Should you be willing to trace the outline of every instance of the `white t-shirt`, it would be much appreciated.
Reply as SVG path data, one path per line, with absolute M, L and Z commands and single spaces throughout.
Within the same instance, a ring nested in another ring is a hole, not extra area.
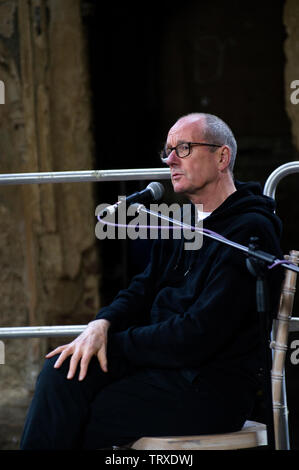
M 200 221 L 206 218 L 207 217 L 212 213 L 210 212 L 205 212 L 198 210 L 197 211 L 198 217 L 198 221 Z

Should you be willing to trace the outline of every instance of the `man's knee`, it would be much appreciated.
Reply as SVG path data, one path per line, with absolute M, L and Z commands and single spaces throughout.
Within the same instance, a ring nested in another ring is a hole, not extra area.
M 60 355 L 56 355 L 46 360 L 45 361 L 38 377 L 37 383 L 40 385 L 43 384 L 48 385 L 53 382 L 64 380 L 66 379 L 69 367 L 70 358 L 67 358 L 59 368 L 55 368 L 54 366 L 59 356 Z

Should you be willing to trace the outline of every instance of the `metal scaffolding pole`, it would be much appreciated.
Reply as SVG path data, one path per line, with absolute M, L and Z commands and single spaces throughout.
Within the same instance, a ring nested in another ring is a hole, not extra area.
M 72 325 L 68 326 L 64 325 L 65 326 L 46 326 L 24 327 L 14 327 L 0 328 L 0 339 L 23 338 L 49 337 L 70 336 L 76 336 L 83 332 L 87 325 Z
M 277 186 L 280 181 L 286 176 L 299 172 L 299 161 L 294 161 L 286 163 L 280 166 L 275 170 L 271 173 L 266 182 L 263 190 L 264 194 L 275 199 L 275 195 Z
M 0 174 L 0 185 L 40 184 L 49 183 L 80 182 L 96 182 L 115 181 L 161 179 L 166 179 L 170 178 L 170 172 L 169 168 L 149 168 L 147 169 L 131 169 L 109 170 L 74 171 L 52 172 L 25 173 L 5 174 Z

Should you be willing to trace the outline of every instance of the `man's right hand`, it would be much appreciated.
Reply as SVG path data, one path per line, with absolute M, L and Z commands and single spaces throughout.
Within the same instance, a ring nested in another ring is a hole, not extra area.
M 58 347 L 46 355 L 47 359 L 57 354 L 61 354 L 54 365 L 55 368 L 59 368 L 67 357 L 71 355 L 69 370 L 67 376 L 68 380 L 74 377 L 79 361 L 80 361 L 80 368 L 79 379 L 80 381 L 85 378 L 90 360 L 95 355 L 97 357 L 101 367 L 104 372 L 108 372 L 107 359 L 107 336 L 110 323 L 108 320 L 102 319 L 91 321 L 85 330 L 72 342 Z

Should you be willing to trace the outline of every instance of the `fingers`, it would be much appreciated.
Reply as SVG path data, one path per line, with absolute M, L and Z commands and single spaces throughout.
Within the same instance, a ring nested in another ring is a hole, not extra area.
M 67 375 L 67 379 L 71 379 L 74 377 L 78 364 L 78 363 L 81 358 L 81 357 L 80 353 L 76 352 L 72 355 L 70 362 L 69 370 Z M 80 376 L 79 379 L 80 381 Z
M 97 355 L 99 363 L 100 363 L 101 368 L 104 372 L 108 372 L 108 366 L 106 348 L 106 344 L 103 344 L 102 348 L 99 351 Z
M 60 354 L 54 365 L 54 368 L 59 368 L 66 359 L 67 357 L 72 356 L 70 360 L 69 367 L 67 375 L 67 379 L 72 379 L 76 372 L 79 362 L 80 362 L 79 380 L 82 381 L 86 376 L 88 367 L 92 356 L 96 355 L 98 359 L 101 368 L 104 372 L 108 372 L 106 352 L 107 338 L 107 327 L 104 323 L 105 328 L 103 330 L 103 322 L 91 324 L 91 326 L 77 338 L 72 342 L 68 344 L 60 346 L 47 354 L 45 358 L 50 358 L 58 354 Z
M 61 349 L 61 351 L 57 351 L 57 353 L 61 352 L 61 353 L 54 365 L 54 368 L 59 368 L 68 356 L 72 355 L 73 353 L 73 348 L 68 346 L 60 347 L 64 349 Z M 60 349 L 58 348 L 57 348 L 58 350 Z
M 85 377 L 86 376 L 89 363 L 92 356 L 88 355 L 84 355 L 83 357 L 82 355 L 80 366 L 79 381 L 82 381 Z
M 48 353 L 47 353 L 45 357 L 48 358 L 52 357 L 57 354 L 58 354 L 64 350 L 62 349 L 64 349 L 69 345 L 62 345 L 58 347 Z
M 91 359 L 94 354 L 92 353 L 85 353 L 81 358 L 80 366 L 79 381 L 83 381 L 86 376 L 89 364 Z M 108 372 L 108 366 L 106 352 L 106 344 L 104 344 L 101 348 L 97 354 L 97 355 L 101 368 L 104 372 Z M 77 366 L 78 362 L 77 357 L 72 357 L 70 371 L 67 378 L 72 378 L 74 374 L 75 369 L 73 372 L 72 365 L 73 367 L 72 360 L 74 363 L 74 368 L 78 367 Z
M 76 350 L 72 345 L 63 345 L 55 349 L 46 355 L 46 358 L 49 358 L 60 353 L 60 354 L 54 365 L 54 368 L 59 368 L 68 356 L 72 355 L 70 362 L 69 369 L 67 375 L 67 379 L 73 379 L 77 369 L 80 360 L 80 371 L 79 375 L 78 380 L 81 381 L 86 377 L 87 371 L 91 358 L 95 354 L 91 351 L 87 350 L 83 351 L 80 349 Z M 106 349 L 105 344 L 98 354 L 99 361 L 102 369 L 105 372 L 107 372 L 107 368 Z
M 52 351 L 48 353 L 45 357 L 48 359 L 58 354 L 60 354 L 54 365 L 54 368 L 59 368 L 68 356 L 70 356 L 74 351 L 73 344 L 71 343 L 69 344 L 60 346 L 56 348 Z M 72 369 L 71 373 L 72 371 L 73 373 L 73 367 Z

